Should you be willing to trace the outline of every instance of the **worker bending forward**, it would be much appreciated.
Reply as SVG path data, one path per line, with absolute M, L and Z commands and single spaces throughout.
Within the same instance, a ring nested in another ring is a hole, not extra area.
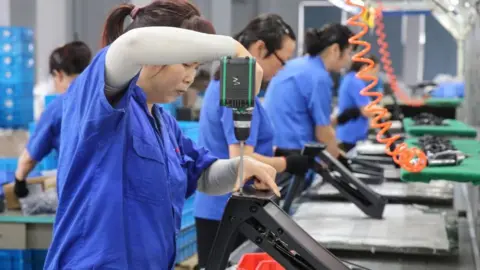
M 63 100 L 63 115 L 57 185 L 59 196 L 59 204 L 54 225 L 53 238 L 45 263 L 45 269 L 117 269 L 164 270 L 173 269 L 176 255 L 176 235 L 179 230 L 184 200 L 197 189 L 208 194 L 217 195 L 228 193 L 234 188 L 240 159 L 218 159 L 183 135 L 175 119 L 156 104 L 172 102 L 185 92 L 194 79 L 199 63 L 218 59 L 223 56 L 251 57 L 250 53 L 232 37 L 216 35 L 210 23 L 201 17 L 198 10 L 188 0 L 154 1 L 141 9 L 126 3 L 113 10 L 106 21 L 103 38 L 105 47 L 96 55 L 89 66 L 71 85 Z M 274 182 L 275 168 L 247 157 L 244 166 L 245 178 L 254 177 L 278 194 L 278 188 Z M 124 30 L 124 20 L 129 15 L 133 19 Z M 264 72 L 257 64 L 256 72 L 260 80 Z

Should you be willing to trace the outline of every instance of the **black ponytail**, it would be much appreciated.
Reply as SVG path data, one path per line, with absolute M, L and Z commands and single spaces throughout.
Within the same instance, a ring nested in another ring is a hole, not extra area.
M 305 42 L 306 52 L 310 55 L 314 56 L 319 54 L 325 50 L 325 49 L 334 44 L 338 44 L 340 48 L 341 52 L 350 46 L 348 39 L 355 34 L 346 26 L 344 25 L 338 24 L 328 24 L 319 29 L 308 29 L 305 35 Z

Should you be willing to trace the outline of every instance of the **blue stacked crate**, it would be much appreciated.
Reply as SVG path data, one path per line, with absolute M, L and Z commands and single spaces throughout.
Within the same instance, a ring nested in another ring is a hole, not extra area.
M 185 201 L 182 215 L 181 226 L 181 230 L 177 238 L 177 252 L 176 263 L 180 263 L 184 261 L 192 256 L 197 253 L 196 235 L 195 222 L 193 213 L 194 205 L 194 195 Z
M 182 131 L 183 135 L 189 138 L 193 141 L 197 143 L 198 142 L 199 132 L 199 122 L 191 121 L 179 121 L 178 123 L 180 128 Z
M 56 150 L 52 150 L 52 152 L 47 155 L 42 161 L 41 163 L 42 169 L 47 171 L 56 169 L 58 164 L 58 154 Z M 45 108 L 55 99 L 59 96 L 55 94 L 53 95 L 49 95 L 45 96 Z
M 28 124 L 33 120 L 33 90 L 35 75 L 34 44 L 33 31 L 29 29 L 21 27 L 0 27 L 0 128 L 28 128 Z
M 11 270 L 30 270 L 32 269 L 30 252 L 29 252 L 25 250 L 0 250 L 0 269 Z

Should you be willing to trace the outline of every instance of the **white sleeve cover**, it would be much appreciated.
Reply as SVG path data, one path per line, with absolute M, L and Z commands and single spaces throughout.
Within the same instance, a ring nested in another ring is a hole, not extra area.
M 178 64 L 198 62 L 206 62 L 216 60 L 223 56 L 235 56 L 237 43 L 232 37 L 220 35 L 207 34 L 185 29 L 170 27 L 144 27 L 131 30 L 121 36 L 111 44 L 106 55 L 105 78 L 108 91 L 116 90 L 119 92 L 123 90 L 134 76 L 138 73 L 143 65 L 161 65 Z

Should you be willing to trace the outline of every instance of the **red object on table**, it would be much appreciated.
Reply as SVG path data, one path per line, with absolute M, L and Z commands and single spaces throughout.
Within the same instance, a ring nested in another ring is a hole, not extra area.
M 241 260 L 239 262 L 237 269 L 240 270 L 285 270 L 285 269 L 266 253 L 249 253 L 251 254 L 246 254 L 242 256 Z

